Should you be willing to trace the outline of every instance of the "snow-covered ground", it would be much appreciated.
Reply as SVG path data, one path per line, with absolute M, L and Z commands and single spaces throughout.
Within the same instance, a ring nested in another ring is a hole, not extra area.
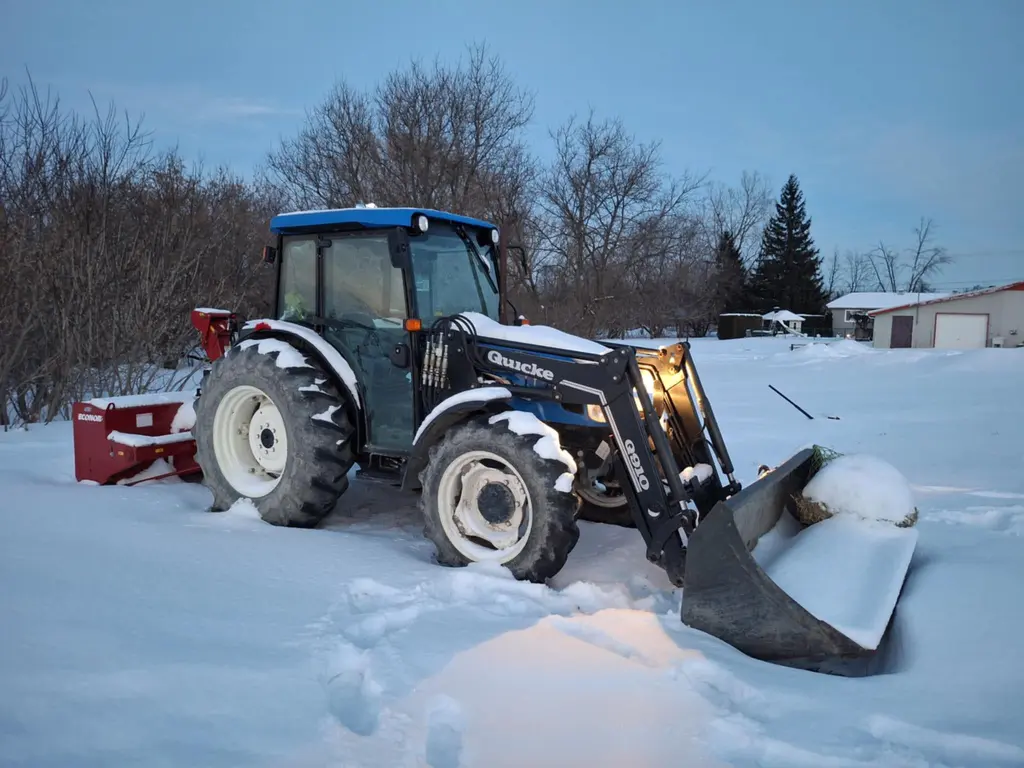
M 637 532 L 586 524 L 568 565 L 549 587 L 518 583 L 489 568 L 446 569 L 432 564 L 412 496 L 357 480 L 324 530 L 287 530 L 264 525 L 248 506 L 210 515 L 206 489 L 174 480 L 131 487 L 92 487 L 74 483 L 70 426 L 63 423 L 0 436 L 0 764 L 7 766 L 553 766 L 1024 766 L 1024 438 L 1024 357 L 1021 350 L 877 351 L 848 341 L 789 350 L 790 339 L 694 340 L 696 361 L 743 482 L 753 481 L 759 463 L 775 464 L 813 441 L 846 453 L 868 453 L 893 464 L 910 480 L 919 512 L 918 542 L 897 617 L 886 674 L 853 680 L 760 664 L 679 622 L 679 594 L 646 559 Z M 810 421 L 767 387 L 771 383 L 816 417 Z

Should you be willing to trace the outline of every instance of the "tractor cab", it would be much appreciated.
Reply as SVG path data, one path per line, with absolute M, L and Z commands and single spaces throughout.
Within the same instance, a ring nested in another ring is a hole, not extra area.
M 361 422 L 367 454 L 400 458 L 408 453 L 417 424 L 424 414 L 412 387 L 419 358 L 415 331 L 439 318 L 470 311 L 498 321 L 501 294 L 498 255 L 498 230 L 487 222 L 444 212 L 423 209 L 360 207 L 281 214 L 272 219 L 271 228 L 278 237 L 277 247 L 268 251 L 268 259 L 277 264 L 276 319 L 309 327 L 336 349 L 354 371 L 365 406 Z

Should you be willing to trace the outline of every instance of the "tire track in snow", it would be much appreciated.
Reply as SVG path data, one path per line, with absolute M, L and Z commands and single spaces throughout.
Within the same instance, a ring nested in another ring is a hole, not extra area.
M 948 732 L 941 732 L 903 722 L 887 716 L 873 715 L 867 719 L 863 727 L 865 731 L 895 752 L 910 752 L 930 766 L 947 766 L 951 768 L 973 768 L 977 766 L 1024 766 L 1024 748 L 990 739 Z
M 836 754 L 795 745 L 770 733 L 774 723 L 783 724 L 815 715 L 818 711 L 815 701 L 807 696 L 759 688 L 747 682 L 724 666 L 707 658 L 696 658 L 679 664 L 674 675 L 686 682 L 717 713 L 705 737 L 707 746 L 732 765 L 765 768 L 868 768 L 881 764 L 891 768 L 925 768 L 919 761 L 879 761 L 877 753 L 862 757 L 850 755 L 847 748 Z
M 955 525 L 962 525 L 984 529 L 997 533 L 1024 536 L 1024 504 L 999 507 L 974 506 L 963 509 L 943 509 L 930 511 L 923 514 L 925 520 Z
M 1024 765 L 1024 748 L 985 738 L 936 731 L 902 722 L 886 715 L 868 714 L 856 728 L 861 734 L 859 738 L 846 739 L 834 747 L 815 746 L 801 733 L 799 746 L 775 735 L 774 731 L 794 722 L 811 722 L 821 714 L 814 695 L 797 695 L 755 687 L 716 662 L 701 658 L 679 664 L 678 674 L 714 708 L 718 716 L 712 723 L 706 740 L 710 748 L 736 766 L 754 765 L 766 768 L 869 768 L 874 765 L 889 768 L 968 768 Z

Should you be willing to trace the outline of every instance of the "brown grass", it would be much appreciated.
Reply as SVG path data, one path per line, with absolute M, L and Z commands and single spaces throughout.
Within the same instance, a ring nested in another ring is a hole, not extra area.
M 795 516 L 802 525 L 807 526 L 815 524 L 833 516 L 833 512 L 825 504 L 797 495 L 794 500 L 795 504 Z M 913 527 L 919 519 L 919 512 L 916 506 L 912 513 L 906 516 L 901 521 L 892 521 L 897 527 L 906 528 Z

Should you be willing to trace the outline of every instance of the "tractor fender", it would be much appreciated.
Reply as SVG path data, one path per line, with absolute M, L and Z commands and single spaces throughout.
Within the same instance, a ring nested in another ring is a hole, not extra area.
M 488 385 L 459 392 L 447 398 L 437 405 L 425 418 L 417 430 L 405 468 L 402 483 L 402 490 L 420 490 L 419 476 L 429 459 L 429 450 L 443 435 L 453 425 L 477 414 L 495 413 L 508 408 L 502 406 L 512 399 L 512 393 L 504 387 Z
M 316 357 L 326 370 L 333 373 L 348 393 L 354 407 L 358 410 L 362 409 L 358 380 L 353 368 L 335 347 L 309 327 L 290 322 L 270 319 L 257 319 L 246 322 L 240 331 L 236 344 L 248 338 L 260 338 L 267 337 L 288 338 L 302 342 L 303 351 Z

